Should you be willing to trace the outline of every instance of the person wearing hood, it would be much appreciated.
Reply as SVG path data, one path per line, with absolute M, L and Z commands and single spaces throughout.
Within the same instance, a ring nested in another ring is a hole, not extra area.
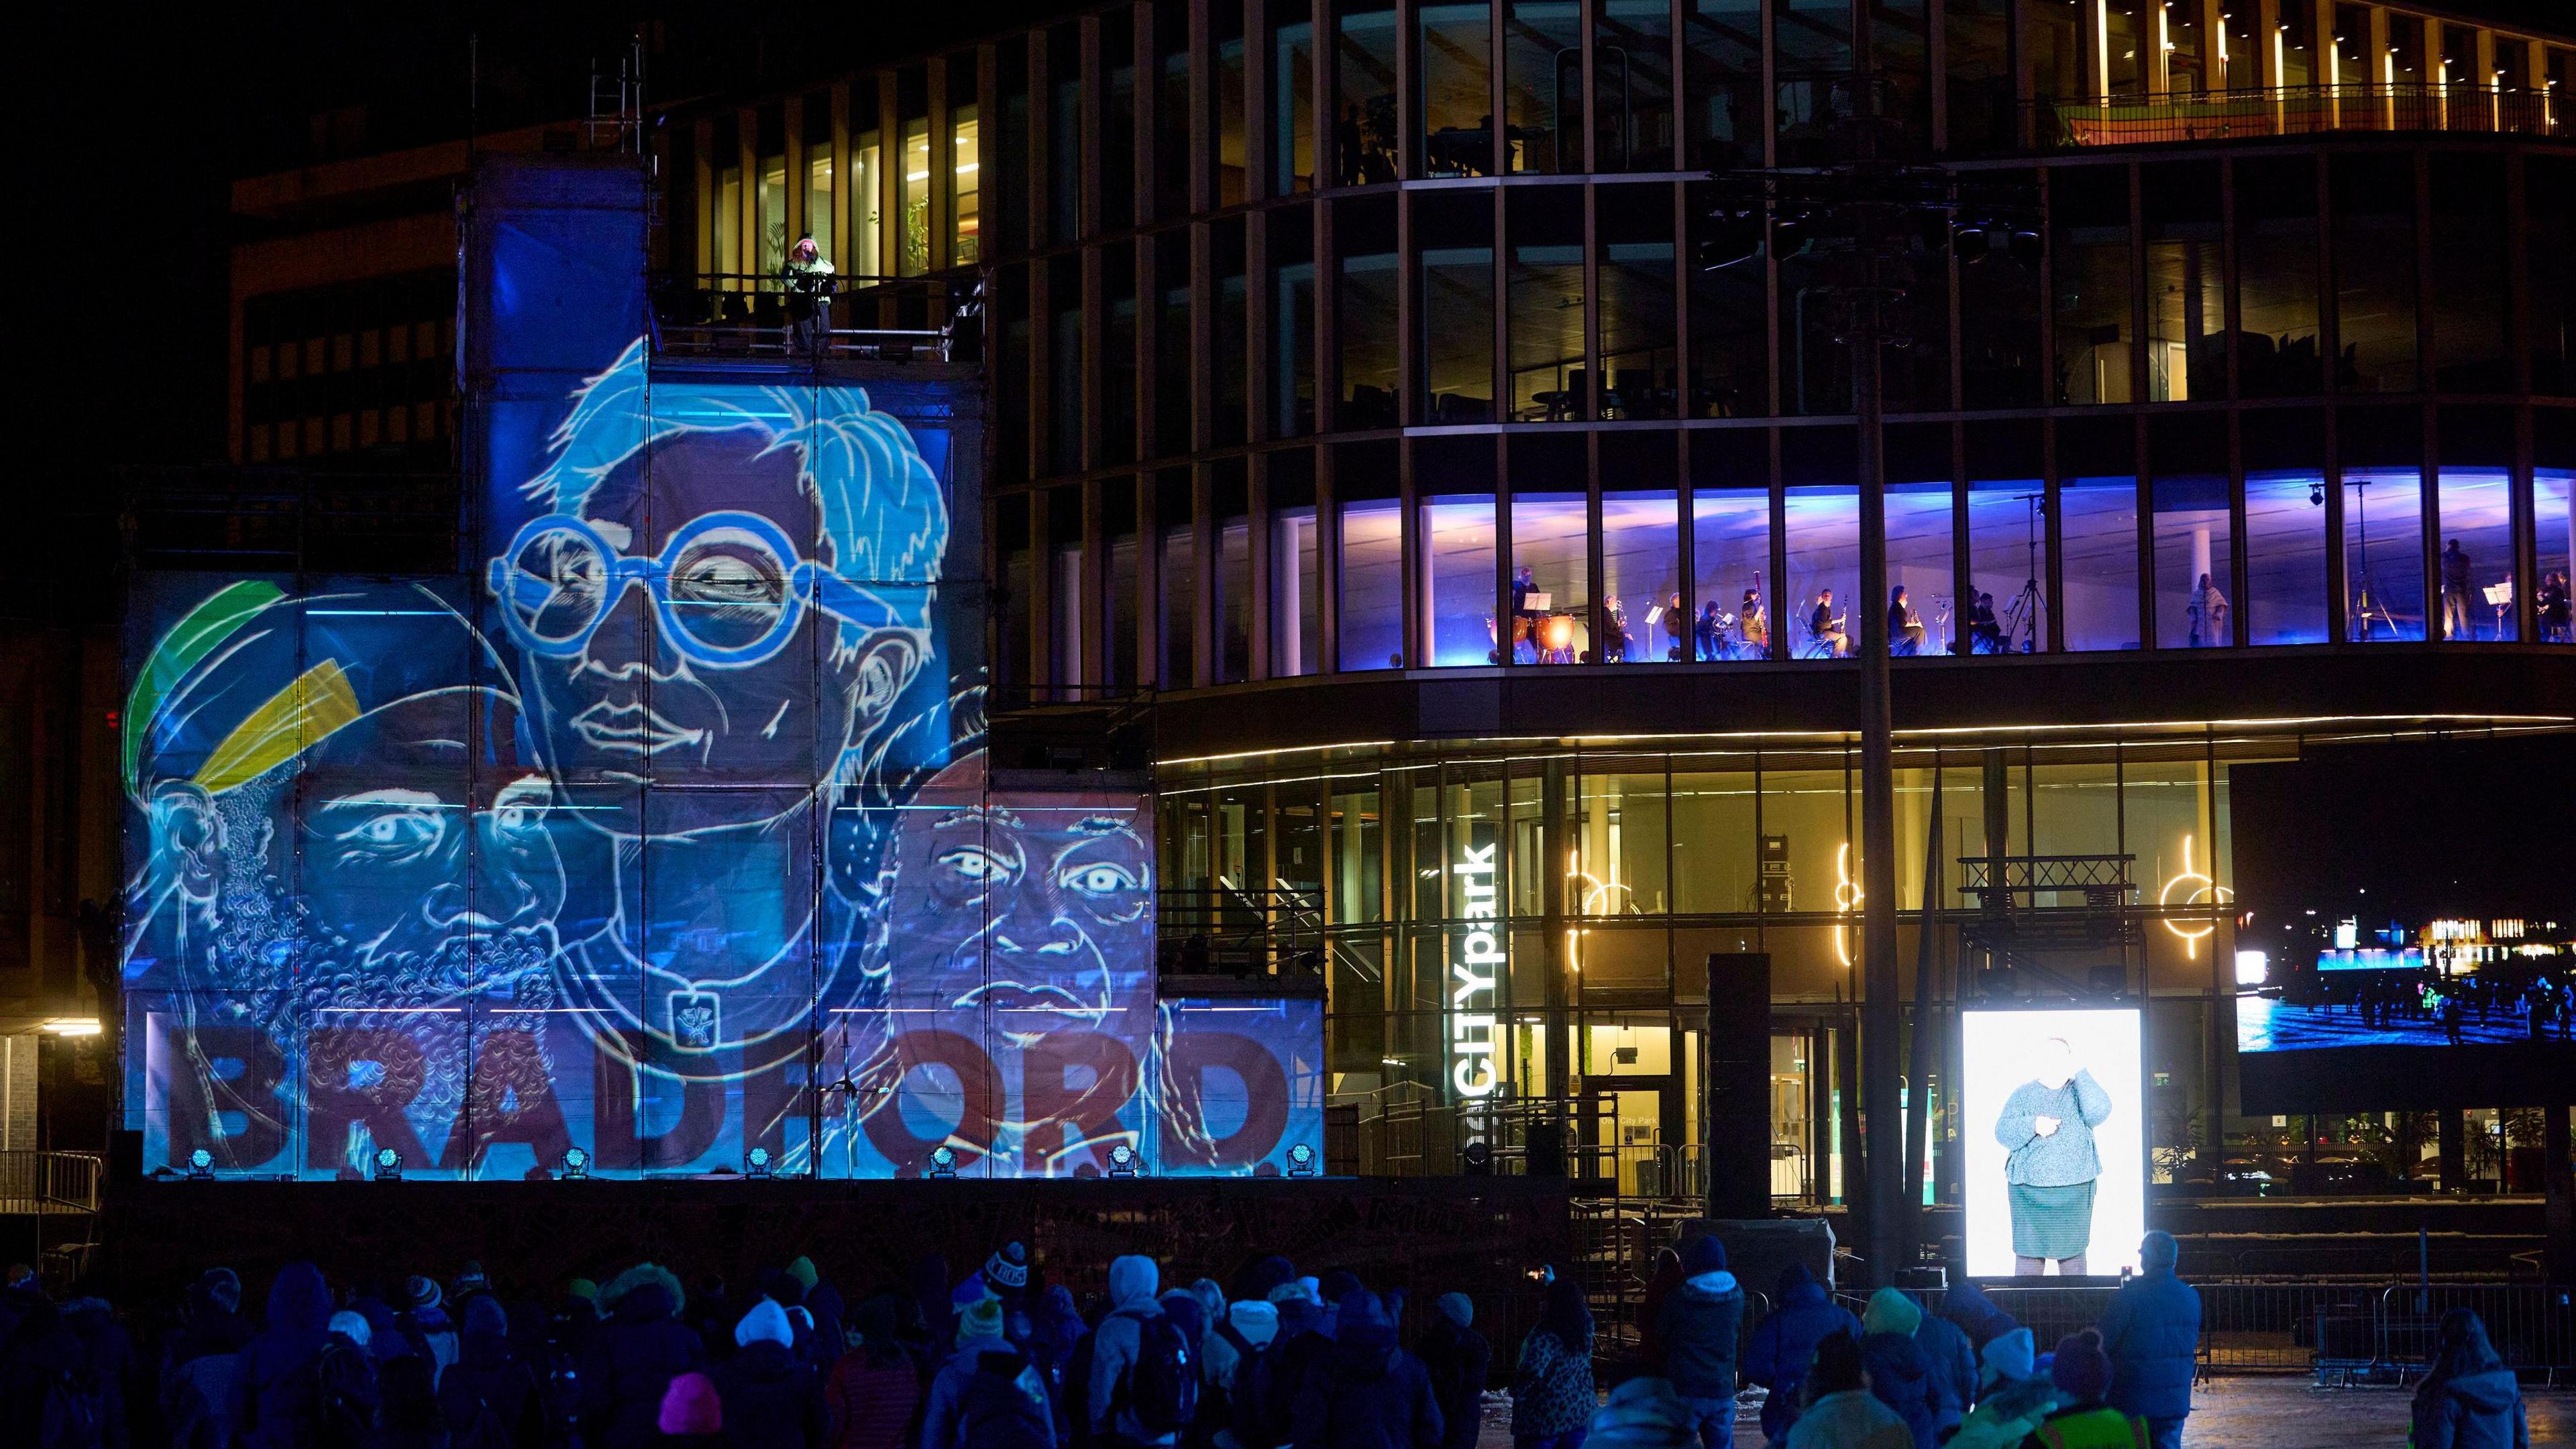
M 228 1416 L 239 1449 L 303 1449 L 317 1440 L 319 1410 L 311 1370 L 330 1334 L 333 1307 L 331 1293 L 319 1269 L 310 1262 L 295 1262 L 281 1269 L 271 1288 L 267 1305 L 267 1329 L 244 1348 L 231 1381 Z
M 210 1271 L 187 1288 L 182 1326 L 171 1336 L 163 1357 L 158 1400 L 173 1449 L 222 1449 L 231 1435 L 223 1417 L 228 1404 L 230 1385 L 242 1351 L 254 1334 L 238 1313 L 240 1281 L 227 1268 Z
M 2514 1372 L 2501 1361 L 2477 1312 L 2458 1306 L 2443 1316 L 2433 1367 L 2414 1394 L 2411 1415 L 2413 1449 L 2527 1449 L 2531 1442 L 2527 1415 Z
M 2202 1313 L 2198 1291 L 2177 1277 L 2178 1245 L 2170 1232 L 2148 1231 L 2141 1244 L 2142 1272 L 2119 1287 L 2099 1320 L 2102 1343 L 2114 1369 L 2109 1404 L 2148 1421 L 2157 1449 L 2176 1449 L 2190 1409 Z
M 1938 1310 L 1939 1316 L 1961 1329 L 1979 1355 L 1996 1338 L 2020 1326 L 2012 1316 L 1993 1303 L 1978 1285 L 1972 1282 L 1961 1282 L 1946 1289 Z
M 1793 1263 L 1782 1269 L 1775 1283 L 1775 1308 L 1754 1328 L 1741 1361 L 1744 1376 L 1768 1390 L 1760 1414 L 1765 1441 L 1775 1445 L 1785 1441 L 1802 1405 L 1801 1390 L 1821 1340 L 1839 1331 L 1857 1343 L 1864 1333 L 1859 1319 L 1833 1301 L 1805 1266 Z
M 733 1331 L 737 1352 L 712 1373 L 722 1405 L 725 1437 L 735 1449 L 822 1449 L 828 1426 L 821 1385 L 814 1368 L 796 1355 L 793 1329 L 786 1311 L 774 1300 L 763 1296 L 741 1319 Z
M 1994 1338 L 1981 1353 L 1980 1387 L 1974 1411 L 1966 1415 L 1958 1432 L 1945 1443 L 1945 1449 L 2017 1449 L 2058 1404 L 2054 1381 L 2037 1369 L 2035 1342 L 2029 1330 L 2017 1326 Z
M 1915 1441 L 1907 1423 L 1875 1396 L 1859 1339 L 1839 1328 L 1816 1343 L 1813 1363 L 1802 1384 L 1803 1403 L 1786 1441 L 1788 1449 L 1909 1449 Z
M 1263 1284 L 1238 1278 L 1238 1286 L 1255 1289 L 1264 1296 L 1241 1298 L 1229 1303 L 1207 1337 L 1205 1391 L 1212 1400 L 1205 1417 L 1219 1422 L 1210 1442 L 1219 1449 L 1245 1449 L 1243 1439 L 1233 1431 L 1235 1422 L 1253 1413 L 1254 1407 L 1244 1402 L 1244 1395 L 1258 1393 L 1259 1383 L 1247 1381 L 1247 1367 L 1264 1363 L 1263 1352 L 1280 1335 L 1281 1309 L 1266 1296 L 1277 1284 Z M 1275 1370 L 1279 1361 L 1274 1354 L 1268 1360 L 1269 1368 Z
M 932 1381 L 922 1410 L 920 1449 L 978 1449 L 970 1443 L 969 1404 L 984 1386 L 978 1377 L 998 1374 L 1025 1394 L 1032 1395 L 1052 1439 L 1052 1414 L 1043 1377 L 1005 1333 L 1005 1306 L 1000 1298 L 988 1295 L 968 1306 L 959 1318 L 954 1350 Z
M 1675 1392 L 1694 1407 L 1696 1431 L 1706 1449 L 1729 1449 L 1733 1441 L 1737 1363 L 1745 1295 L 1728 1267 L 1724 1245 L 1715 1236 L 1692 1237 L 1681 1249 L 1682 1282 L 1662 1299 L 1655 1323 L 1655 1337 L 1661 1349 L 1664 1373 Z
M 2110 1406 L 2105 1400 L 2116 1381 L 2113 1363 L 2104 1351 L 2100 1333 L 2088 1328 L 2062 1338 L 2053 1352 L 2050 1373 L 2060 1406 L 2044 1417 L 2025 1442 L 2040 1449 L 2150 1449 L 2150 1432 L 2145 1419 Z
M 1698 1413 L 1690 1401 L 1675 1393 L 1670 1381 L 1654 1374 L 1638 1374 L 1623 1381 L 1610 1391 L 1603 1406 L 1593 1414 L 1584 1442 L 1584 1449 L 1695 1449 L 1699 1442 Z
M 1484 1336 L 1473 1328 L 1473 1301 L 1463 1293 L 1450 1292 L 1436 1299 L 1433 1321 L 1420 1337 L 1415 1349 L 1428 1374 L 1443 1423 L 1442 1449 L 1475 1449 L 1481 1427 L 1481 1402 L 1490 1371 L 1490 1347 Z
M 1299 1449 L 1442 1449 L 1443 1419 L 1422 1361 L 1398 1347 L 1396 1329 L 1377 1296 L 1362 1289 L 1347 1293 L 1336 1310 L 1333 1348 L 1309 1389 L 1298 1397 L 1292 1421 L 1292 1442 Z
M 1030 1333 L 1025 1348 L 1039 1370 L 1050 1399 L 1058 1441 L 1063 1444 L 1072 1440 L 1069 1412 L 1072 1397 L 1065 1379 L 1086 1328 L 1070 1288 L 1060 1283 L 1050 1285 L 1035 1301 L 1030 1318 Z
M 1511 1425 L 1515 1449 L 1578 1449 L 1596 1402 L 1592 1366 L 1594 1323 L 1580 1286 L 1569 1277 L 1549 1280 L 1538 1321 L 1522 1340 L 1511 1389 L 1513 1407 Z
M 1882 1287 L 1871 1296 L 1862 1315 L 1862 1355 L 1872 1393 L 1904 1421 L 1918 1449 L 1934 1449 L 1945 1412 L 1953 1412 L 1948 1391 L 1914 1337 L 1923 1313 L 1912 1297 L 1892 1287 Z
M 1923 1313 L 1914 1335 L 1944 1392 L 1945 1401 L 1937 1431 L 1945 1432 L 1960 1423 L 1977 1398 L 1980 1374 L 1977 1352 L 1964 1330 L 1936 1313 Z
M 464 1446 L 504 1442 L 529 1447 L 543 1442 L 544 1418 L 536 1380 L 531 1369 L 512 1348 L 508 1313 L 496 1297 L 485 1291 L 465 1300 L 463 1331 L 458 1359 L 438 1381 L 435 1400 L 453 1444 Z
M 1125 1446 L 1171 1445 L 1177 1441 L 1177 1427 L 1150 1426 L 1140 1420 L 1127 1392 L 1150 1340 L 1165 1341 L 1172 1335 L 1158 1300 L 1159 1267 L 1151 1257 L 1123 1254 L 1112 1261 L 1109 1272 L 1110 1310 L 1093 1332 L 1093 1353 L 1082 1399 L 1086 1423 L 1084 1434 Z
M 653 1441 L 658 1408 L 673 1377 L 700 1366 L 703 1350 L 698 1336 L 678 1319 L 687 1304 L 678 1279 L 668 1270 L 646 1262 L 620 1274 L 599 1291 L 598 1301 L 607 1318 L 592 1334 L 578 1369 L 582 1392 L 579 1416 L 587 1449 L 642 1449 Z
M 806 1357 L 816 1368 L 818 1375 L 828 1378 L 833 1367 L 848 1350 L 848 1333 L 844 1303 L 836 1288 L 829 1282 L 816 1281 L 806 1285 L 803 1306 L 811 1316 L 813 1329 L 806 1347 Z M 813 1272 L 809 1261 L 799 1257 L 797 1263 L 806 1263 L 806 1272 Z M 789 1273 L 794 1277 L 796 1265 L 791 1263 Z
M 1221 1286 L 1204 1275 L 1190 1283 L 1188 1291 L 1198 1305 L 1202 1330 L 1198 1338 L 1200 1419 L 1213 1426 L 1223 1426 L 1229 1408 L 1221 1382 L 1229 1377 L 1240 1351 L 1221 1332 L 1227 1323 L 1229 1306 Z M 1208 1442 L 1214 1431 L 1212 1427 L 1209 1434 L 1198 1436 L 1198 1442 Z

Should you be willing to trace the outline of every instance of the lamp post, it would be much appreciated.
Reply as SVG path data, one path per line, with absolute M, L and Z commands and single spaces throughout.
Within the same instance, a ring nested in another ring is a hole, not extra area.
M 1917 1206 L 1907 1200 L 1905 1163 L 1922 1148 L 1907 1145 L 1901 1094 L 1900 995 L 1897 949 L 1891 698 L 1881 353 L 1912 342 L 1890 313 L 1908 292 L 1918 264 L 1945 265 L 1954 240 L 1979 263 L 1997 249 L 2028 265 L 2037 259 L 2036 210 L 2027 187 L 1976 181 L 1943 169 L 1896 161 L 1896 132 L 1871 65 L 1865 26 L 1856 49 L 1856 68 L 1835 98 L 1835 161 L 1822 167 L 1735 170 L 1715 174 L 1718 228 L 1700 256 L 1702 266 L 1724 266 L 1762 255 L 1809 255 L 1818 265 L 1839 341 L 1849 347 L 1857 437 L 1860 573 L 1858 619 L 1846 623 L 1846 637 L 1858 640 L 1862 795 L 1861 830 L 1860 1074 L 1863 1199 L 1873 1276 L 1883 1285 L 1913 1259 Z

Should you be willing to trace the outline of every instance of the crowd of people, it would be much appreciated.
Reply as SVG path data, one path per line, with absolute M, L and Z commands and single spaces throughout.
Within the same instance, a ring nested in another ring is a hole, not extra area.
M 235 1271 L 209 1268 L 171 1305 L 122 1314 L 87 1287 L 57 1303 L 20 1267 L 0 1291 L 0 1443 L 47 1449 L 1136 1449 L 1474 1449 L 1485 1431 L 1489 1382 L 1508 1377 L 1508 1435 L 1519 1449 L 1730 1449 L 1741 1401 L 1758 1386 L 1762 1440 L 1791 1449 L 2173 1449 L 2189 1414 L 2200 1324 L 2198 1294 L 2177 1277 L 2174 1239 L 2157 1231 L 2099 1322 L 2039 1352 L 2033 1335 L 1971 1284 L 1950 1288 L 1931 1312 L 1906 1292 L 1880 1288 L 1855 1317 L 1801 1266 L 1782 1271 L 1770 1309 L 1756 1319 L 1716 1237 L 1664 1250 L 1640 1305 L 1635 1352 L 1606 1353 L 1580 1283 L 1543 1271 L 1534 1320 L 1500 1367 L 1465 1294 L 1440 1295 L 1407 1346 L 1403 1291 L 1373 1291 L 1347 1270 L 1307 1277 L 1279 1256 L 1251 1260 L 1225 1285 L 1204 1277 L 1167 1287 L 1152 1257 L 1118 1256 L 1088 1306 L 1011 1242 L 957 1282 L 937 1257 L 852 1303 L 803 1256 L 742 1286 L 640 1263 L 600 1284 L 574 1279 L 546 1298 L 507 1290 L 470 1263 L 449 1282 L 419 1274 L 334 1284 L 311 1262 L 286 1265 L 253 1313 Z M 2425 1449 L 2525 1449 L 2520 1393 L 2473 1312 L 2446 1318 L 2433 1371 L 2416 1392 L 2413 1443 Z

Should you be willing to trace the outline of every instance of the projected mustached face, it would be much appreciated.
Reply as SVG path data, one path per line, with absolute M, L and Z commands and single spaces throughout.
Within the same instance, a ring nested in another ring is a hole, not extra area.
M 754 785 L 809 778 L 883 719 L 920 664 L 918 635 L 892 626 L 868 597 L 835 575 L 818 505 L 795 448 L 776 446 L 758 429 L 682 435 L 618 466 L 581 500 L 578 513 L 530 524 L 507 558 L 494 560 L 492 585 L 523 654 L 528 691 L 537 702 L 547 754 L 568 800 L 587 823 L 620 835 L 668 835 L 766 820 L 779 810 L 774 792 L 748 789 L 661 792 L 648 827 L 641 813 L 639 782 Z
M 887 952 L 894 996 L 907 1003 L 957 1010 L 988 1008 L 1000 1038 L 1022 1046 L 1059 1031 L 1097 1031 L 1134 1039 L 1145 1025 L 1130 1014 L 1149 1010 L 1151 853 L 1127 820 L 1117 815 L 1055 810 L 1021 812 L 1003 805 L 945 807 L 924 805 L 905 810 L 894 845 L 896 879 L 909 905 L 902 918 L 891 922 Z
M 357 968 L 399 969 L 468 950 L 489 967 L 506 953 L 514 965 L 532 964 L 514 947 L 549 932 L 566 896 L 563 867 L 549 830 L 551 790 L 545 776 L 515 760 L 516 708 L 507 698 L 480 688 L 431 691 L 382 707 L 332 734 L 308 753 L 300 819 L 301 902 L 307 929 L 326 958 Z M 469 769 L 479 739 L 484 760 Z

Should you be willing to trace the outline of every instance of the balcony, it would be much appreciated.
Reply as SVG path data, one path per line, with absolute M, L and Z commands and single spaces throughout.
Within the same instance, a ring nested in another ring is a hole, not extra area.
M 831 279 L 828 327 L 802 331 L 781 276 L 737 273 L 702 273 L 656 278 L 652 298 L 655 352 L 664 356 L 780 359 L 815 357 L 894 362 L 973 362 L 972 339 L 980 334 L 981 303 L 974 278 L 841 276 Z
M 2354 84 L 2226 90 L 2162 96 L 2116 96 L 2100 100 L 2044 98 L 2032 103 L 2034 143 L 2045 149 L 2265 138 L 2331 132 L 2458 132 L 2567 138 L 2571 133 L 2570 106 L 2547 91 L 2461 85 L 2358 83 Z

